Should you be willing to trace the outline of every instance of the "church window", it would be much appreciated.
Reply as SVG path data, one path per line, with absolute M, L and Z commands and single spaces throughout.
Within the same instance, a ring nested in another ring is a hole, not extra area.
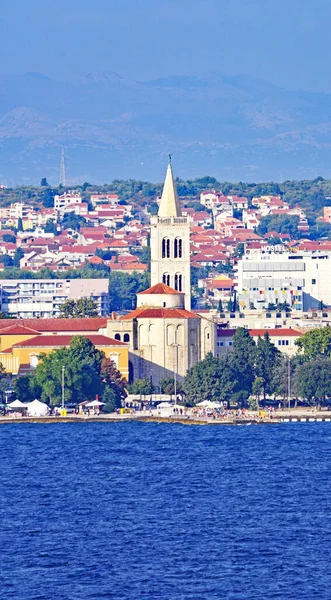
M 125 333 L 123 339 L 124 342 L 130 342 L 130 335 L 127 333 Z
M 177 273 L 175 275 L 175 290 L 179 291 L 180 293 L 182 290 L 182 275 Z
M 114 337 L 115 340 L 121 341 L 121 337 L 119 333 L 116 333 Z
M 162 258 L 170 258 L 170 239 L 168 238 L 163 238 L 162 241 Z
M 174 258 L 182 258 L 182 239 L 178 238 L 175 238 L 174 243 Z
M 163 279 L 163 283 L 169 286 L 170 286 L 170 274 L 166 273 L 164 273 L 163 276 L 162 281 Z

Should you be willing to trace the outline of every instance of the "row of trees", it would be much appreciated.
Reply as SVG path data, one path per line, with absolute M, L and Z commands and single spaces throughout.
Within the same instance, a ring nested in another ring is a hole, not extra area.
M 74 336 L 71 341 L 70 346 L 57 349 L 48 354 L 41 354 L 39 363 L 34 372 L 16 379 L 14 385 L 15 392 L 20 400 L 27 402 L 37 398 L 54 405 L 60 405 L 62 400 L 62 370 L 64 366 L 64 391 L 66 403 L 74 402 L 75 404 L 86 400 L 94 400 L 97 394 L 105 404 L 105 409 L 110 412 L 120 405 L 122 400 L 126 395 L 126 381 L 110 359 L 106 358 L 104 353 L 96 348 L 90 340 L 83 336 Z
M 286 402 L 291 398 L 300 398 L 311 404 L 325 404 L 331 396 L 331 327 L 309 331 L 297 341 L 298 352 L 291 360 L 277 349 L 272 343 L 267 333 L 255 343 L 246 329 L 238 328 L 233 339 L 232 349 L 218 358 L 210 354 L 202 361 L 189 370 L 183 382 L 177 382 L 177 392 L 184 395 L 187 403 L 194 405 L 203 400 L 221 400 L 246 406 L 250 403 L 254 406 L 257 401 L 276 396 Z M 149 378 L 135 381 L 129 388 L 131 394 L 150 394 L 161 391 L 168 394 L 174 394 L 174 381 L 170 378 L 163 379 L 158 387 L 153 386 Z
M 244 406 L 247 405 L 248 399 L 253 396 L 258 399 L 276 396 L 288 400 L 289 396 L 302 399 L 311 404 L 325 404 L 331 396 L 331 327 L 322 329 L 318 329 L 308 332 L 297 341 L 298 352 L 291 360 L 280 352 L 271 342 L 268 333 L 258 339 L 257 343 L 251 338 L 247 330 L 238 328 L 233 339 L 233 344 L 231 352 L 226 353 L 219 358 L 213 357 L 211 353 L 201 362 L 189 370 L 185 378 L 183 386 L 187 401 L 194 404 L 204 399 L 214 399 L 232 401 Z

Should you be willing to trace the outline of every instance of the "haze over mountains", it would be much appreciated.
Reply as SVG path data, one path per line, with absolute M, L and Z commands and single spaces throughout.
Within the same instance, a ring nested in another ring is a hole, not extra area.
M 289 91 L 247 76 L 224 76 L 214 73 L 199 77 L 171 77 L 142 82 L 126 80 L 112 72 L 91 73 L 80 79 L 58 81 L 37 73 L 0 77 L 0 184 L 37 183 L 45 175 L 52 184 L 58 183 L 61 148 L 65 147 L 69 183 L 104 183 L 116 178 L 133 178 L 156 181 L 163 178 L 168 153 L 173 151 L 176 175 L 187 178 L 210 174 L 221 180 L 242 180 L 253 181 L 312 178 L 331 175 L 331 94 Z

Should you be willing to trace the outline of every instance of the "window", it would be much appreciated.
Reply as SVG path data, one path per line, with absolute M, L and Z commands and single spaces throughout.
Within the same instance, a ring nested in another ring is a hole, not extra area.
M 182 240 L 179 238 L 175 238 L 174 243 L 174 258 L 182 258 Z
M 123 339 L 124 342 L 130 342 L 130 335 L 127 333 L 125 333 Z
M 177 273 L 175 275 L 175 290 L 179 291 L 180 293 L 182 290 L 182 275 Z
M 233 344 L 232 340 L 231 342 L 230 340 L 228 343 L 228 346 L 232 346 Z
M 312 285 L 315 285 L 316 284 L 316 280 L 314 277 L 312 280 Z
M 114 337 L 115 340 L 121 341 L 121 337 L 119 333 L 116 333 Z
M 170 258 L 170 239 L 168 238 L 163 238 L 162 243 L 162 258 Z
M 169 286 L 170 286 L 170 274 L 166 273 L 164 273 L 162 279 L 163 283 Z

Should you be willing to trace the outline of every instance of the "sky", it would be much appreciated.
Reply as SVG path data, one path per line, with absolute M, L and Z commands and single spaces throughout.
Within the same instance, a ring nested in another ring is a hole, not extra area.
M 101 71 L 113 71 L 130 80 L 146 80 L 173 75 L 200 75 L 215 71 L 227 75 L 242 74 L 259 78 L 289 89 L 331 91 L 331 45 L 329 39 L 329 26 L 331 19 L 331 0 L 227 0 L 0 0 L 0 74 L 39 72 L 56 79 L 69 79 Z

